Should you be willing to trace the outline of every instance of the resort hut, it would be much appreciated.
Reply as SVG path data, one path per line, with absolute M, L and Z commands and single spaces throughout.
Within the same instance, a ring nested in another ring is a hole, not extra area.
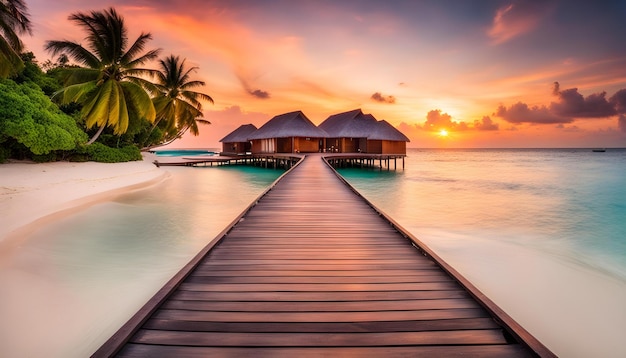
M 384 120 L 376 121 L 376 125 L 372 129 L 367 139 L 367 145 L 368 153 L 383 154 L 399 154 L 406 155 L 406 143 L 411 141 L 402 133 L 386 121 Z
M 219 141 L 222 143 L 222 154 L 232 154 L 236 155 L 239 154 L 243 154 L 251 152 L 252 147 L 250 142 L 248 138 L 251 134 L 257 130 L 257 127 L 252 124 L 246 124 L 242 125 L 226 136 Z
M 301 111 L 297 111 L 279 115 L 274 117 L 250 135 L 248 139 L 252 141 L 252 153 L 304 153 L 319 152 L 323 147 L 327 133 L 313 124 Z
M 359 109 L 333 115 L 329 117 L 318 126 L 327 132 L 329 136 L 326 140 L 326 150 L 332 152 L 352 153 L 393 154 L 406 154 L 406 144 L 409 140 L 406 136 L 385 121 L 378 121 L 370 114 L 365 114 Z
M 367 140 L 369 130 L 375 126 L 377 121 L 373 116 L 364 114 L 360 109 L 349 111 L 329 116 L 326 120 L 318 126 L 328 133 L 325 151 L 330 152 L 351 153 L 366 152 Z

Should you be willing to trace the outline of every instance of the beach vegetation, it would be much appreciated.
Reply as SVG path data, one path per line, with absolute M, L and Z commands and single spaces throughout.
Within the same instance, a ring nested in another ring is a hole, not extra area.
M 55 55 L 65 55 L 76 62 L 79 66 L 69 66 L 62 69 L 61 74 L 64 87 L 54 95 L 62 104 L 77 103 L 81 105 L 80 115 L 87 129 L 98 128 L 87 144 L 94 143 L 106 127 L 111 127 L 115 135 L 122 135 L 128 130 L 130 122 L 143 120 L 154 122 L 156 115 L 154 104 L 145 89 L 151 83 L 141 76 L 151 75 L 155 71 L 141 67 L 158 56 L 160 49 L 154 49 L 143 52 L 152 37 L 150 33 L 143 33 L 130 45 L 127 31 L 123 17 L 118 14 L 113 7 L 103 11 L 79 12 L 70 15 L 69 19 L 85 31 L 87 35 L 84 40 L 85 46 L 80 43 L 67 40 L 51 40 L 46 42 L 45 49 Z
M 6 79 L 0 79 L 0 146 L 12 157 L 25 157 L 31 159 L 35 156 L 48 155 L 52 152 L 74 150 L 78 145 L 87 142 L 87 135 L 79 128 L 74 119 L 61 111 L 41 89 L 38 85 L 30 81 L 19 84 L 14 81 Z
M 22 0 L 0 0 L 0 78 L 6 78 L 19 72 L 24 66 L 23 62 L 20 56 L 24 46 L 18 35 L 32 33 L 32 28 L 28 13 L 26 3 Z
M 153 101 L 156 111 L 156 119 L 146 139 L 151 141 L 144 141 L 144 146 L 148 148 L 169 143 L 179 138 L 187 131 L 196 136 L 199 134 L 198 124 L 210 124 L 210 122 L 201 118 L 203 114 L 202 109 L 202 101 L 214 103 L 212 97 L 204 93 L 193 90 L 205 86 L 205 82 L 191 78 L 193 72 L 197 71 L 199 67 L 186 67 L 186 59 L 182 59 L 178 56 L 171 55 L 159 60 L 159 69 L 153 73 L 156 79 L 148 88 L 154 94 Z M 150 137 L 156 127 L 161 128 L 161 137 Z
M 90 145 L 85 145 L 76 149 L 70 159 L 73 161 L 92 161 L 108 163 L 124 162 L 142 160 L 141 152 L 137 146 L 133 145 L 128 145 L 118 148 L 111 147 L 99 142 L 97 142 Z
M 31 52 L 24 52 L 20 56 L 24 64 L 24 68 L 11 78 L 17 83 L 32 82 L 38 85 L 47 96 L 51 96 L 56 92 L 60 90 L 62 86 L 58 78 L 51 74 L 44 72 L 36 60 L 35 55 Z

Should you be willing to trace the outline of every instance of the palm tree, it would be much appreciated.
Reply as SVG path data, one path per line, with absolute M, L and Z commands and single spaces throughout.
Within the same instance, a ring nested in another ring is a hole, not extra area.
M 150 33 L 143 33 L 129 46 L 127 31 L 123 18 L 113 8 L 103 11 L 93 11 L 89 13 L 75 13 L 69 16 L 69 20 L 74 22 L 87 32 L 86 42 L 87 48 L 78 43 L 70 41 L 47 41 L 45 47 L 52 55 L 65 54 L 81 65 L 64 69 L 64 88 L 58 93 L 63 104 L 74 102 L 82 104 L 81 115 L 88 129 L 98 125 L 99 129 L 87 144 L 93 143 L 107 126 L 113 127 L 114 134 L 119 135 L 126 132 L 130 120 L 137 120 L 144 118 L 151 122 L 155 120 L 156 112 L 150 97 L 143 87 L 148 82 L 139 76 L 150 74 L 155 71 L 139 67 L 158 56 L 160 49 L 151 50 L 141 55 L 147 43 L 152 37 Z
M 23 44 L 17 34 L 32 33 L 32 29 L 30 21 L 28 17 L 27 8 L 23 0 L 0 0 L 0 78 L 5 78 L 17 72 L 23 67 L 23 63 L 19 55 L 23 49 Z
M 215 103 L 209 95 L 191 90 L 206 85 L 203 81 L 191 80 L 191 73 L 196 71 L 198 67 L 185 68 L 185 59 L 181 60 L 179 56 L 170 55 L 164 59 L 159 60 L 160 70 L 155 72 L 156 80 L 152 88 L 156 95 L 153 100 L 157 115 L 153 130 L 159 123 L 164 132 L 163 140 L 166 144 L 180 137 L 188 130 L 194 135 L 199 135 L 198 123 L 209 124 L 210 122 L 200 118 L 202 114 L 202 100 L 212 103 Z

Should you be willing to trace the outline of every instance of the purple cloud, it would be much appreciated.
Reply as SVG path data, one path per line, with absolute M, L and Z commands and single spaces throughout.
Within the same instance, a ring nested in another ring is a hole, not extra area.
M 606 96 L 606 92 L 592 94 L 586 97 L 579 93 L 577 88 L 572 88 L 564 90 L 560 90 L 560 86 L 558 82 L 554 83 L 553 93 L 559 97 L 559 102 L 552 102 L 549 109 L 555 114 L 562 117 L 585 118 L 604 118 L 613 116 L 617 114 L 615 106 L 607 101 Z
M 488 116 L 484 116 L 481 120 L 475 120 L 474 123 L 473 127 L 478 130 L 483 131 L 494 131 L 499 129 L 499 125 L 496 123 L 494 123 L 492 119 Z
M 494 115 L 502 118 L 508 122 L 518 124 L 524 123 L 539 124 L 571 123 L 574 119 L 566 117 L 558 116 L 552 113 L 550 109 L 545 106 L 537 106 L 529 107 L 526 103 L 519 102 L 507 108 L 501 104 Z
M 626 89 L 621 89 L 612 96 L 609 101 L 614 107 L 617 113 L 622 114 L 626 113 Z
M 375 101 L 379 102 L 384 103 L 394 104 L 396 102 L 396 98 L 393 96 L 384 96 L 379 92 L 375 92 L 370 98 Z

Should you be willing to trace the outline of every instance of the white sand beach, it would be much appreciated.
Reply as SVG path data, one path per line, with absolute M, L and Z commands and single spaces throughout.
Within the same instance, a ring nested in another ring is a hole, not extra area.
M 83 163 L 62 162 L 44 163 L 16 162 L 0 164 L 0 243 L 10 239 L 18 239 L 31 229 L 60 213 L 79 209 L 86 205 L 107 199 L 124 192 L 158 183 L 167 176 L 167 171 L 152 164 L 154 158 L 153 154 L 145 153 L 143 161 L 110 164 L 106 163 L 87 162 Z

